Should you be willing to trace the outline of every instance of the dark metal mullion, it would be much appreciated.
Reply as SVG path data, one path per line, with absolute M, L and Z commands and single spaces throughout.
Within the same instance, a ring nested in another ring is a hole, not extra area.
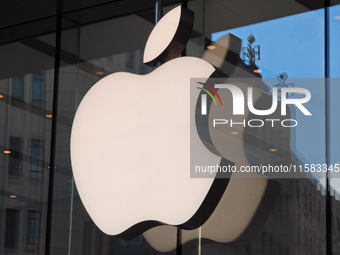
M 181 229 L 177 227 L 176 236 L 176 255 L 182 255 L 182 242 L 181 244 L 182 236 L 182 231 Z
M 55 62 L 54 69 L 55 67 L 54 76 L 53 96 L 52 113 L 51 139 L 50 156 L 49 181 L 48 191 L 47 210 L 46 230 L 45 251 L 45 255 L 49 255 L 51 252 L 52 224 L 53 218 L 53 201 L 54 183 L 56 160 L 56 149 L 57 127 L 58 104 L 59 88 L 60 60 L 61 46 L 62 20 L 62 15 L 60 9 L 57 16 L 56 37 L 55 58 Z
M 75 113 L 79 105 L 78 99 L 79 95 L 78 86 L 79 88 L 79 71 L 81 70 L 80 65 L 80 60 L 81 62 L 80 55 L 80 51 L 81 39 L 80 41 L 81 35 L 81 25 L 77 23 L 78 24 L 77 29 L 77 76 L 77 87 L 75 93 L 76 96 L 75 101 L 76 102 L 75 109 Z M 70 252 L 71 248 L 72 241 L 73 215 L 74 197 L 75 187 L 75 183 L 73 173 L 73 172 L 71 169 L 72 181 L 71 196 L 70 211 L 70 215 L 69 234 L 69 240 L 68 249 Z
M 162 17 L 163 15 L 163 0 L 155 0 L 155 25 L 157 24 Z M 161 64 L 161 62 L 157 62 L 155 65 L 155 68 L 159 67 Z
M 330 76 L 329 69 L 329 56 L 330 51 L 329 46 L 329 14 L 330 0 L 324 0 L 324 33 L 325 39 L 324 37 L 325 45 L 325 155 L 326 165 L 329 166 L 331 162 L 330 157 L 330 124 L 329 126 L 330 120 L 330 95 L 329 80 Z M 330 173 L 326 172 L 326 255 L 331 255 L 332 253 L 332 204 L 330 190 L 331 186 L 330 185 L 330 181 L 329 174 Z
M 156 0 L 155 3 L 155 24 L 157 24 L 159 20 L 160 20 L 163 15 L 163 0 Z
M 182 6 L 186 8 L 188 8 L 188 1 L 186 0 L 182 0 Z M 182 52 L 181 56 L 187 56 L 187 44 Z

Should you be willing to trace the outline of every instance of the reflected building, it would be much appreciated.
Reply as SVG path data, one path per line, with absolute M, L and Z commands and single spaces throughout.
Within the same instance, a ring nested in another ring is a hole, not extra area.
M 1 254 L 28 254 L 32 252 L 43 253 L 45 237 L 41 234 L 46 230 L 47 199 L 49 162 L 50 155 L 51 113 L 52 88 L 54 73 L 52 69 L 36 73 L 31 73 L 0 80 L 0 84 L 2 97 L 0 101 L 2 121 L 1 134 L 1 169 L 0 186 L 1 194 L 0 198 L 1 210 Z

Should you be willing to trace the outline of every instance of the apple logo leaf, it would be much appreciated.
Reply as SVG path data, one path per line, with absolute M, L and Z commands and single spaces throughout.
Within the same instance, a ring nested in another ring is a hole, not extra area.
M 194 13 L 190 11 L 182 6 L 178 6 L 167 13 L 156 25 L 152 31 L 147 41 L 146 46 L 144 52 L 144 57 L 143 62 L 151 67 L 155 67 L 157 63 L 164 63 L 179 56 L 179 55 L 184 49 L 190 37 L 193 27 L 194 17 Z

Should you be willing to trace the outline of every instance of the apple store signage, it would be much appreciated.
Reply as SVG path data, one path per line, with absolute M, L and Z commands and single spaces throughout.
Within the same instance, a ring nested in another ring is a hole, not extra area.
M 193 229 L 202 225 L 217 205 L 229 181 L 216 182 L 213 178 L 205 179 L 190 179 L 190 119 L 190 77 L 209 77 L 215 70 L 213 66 L 200 58 L 190 57 L 177 57 L 183 50 L 189 38 L 193 24 L 193 13 L 183 7 L 178 6 L 166 14 L 156 25 L 147 41 L 144 56 L 144 62 L 151 66 L 155 66 L 159 63 L 164 63 L 148 75 L 142 75 L 120 72 L 109 75 L 98 82 L 89 90 L 78 107 L 73 123 L 71 135 L 71 162 L 76 185 L 81 199 L 91 218 L 102 231 L 110 235 L 117 235 L 127 238 L 133 237 L 156 225 L 165 224 L 177 226 L 187 229 Z M 200 160 L 219 164 L 222 158 L 209 152 L 196 134 L 197 155 L 206 155 Z M 116 94 L 129 95 L 129 103 L 122 97 L 111 98 Z
M 194 14 L 182 6 L 178 6 L 166 14 L 155 26 L 148 39 L 144 53 L 144 63 L 152 67 L 159 66 L 149 74 L 141 75 L 123 72 L 118 72 L 107 76 L 96 83 L 87 93 L 79 105 L 72 126 L 70 147 L 72 168 L 76 185 L 81 199 L 87 211 L 94 222 L 104 233 L 125 238 L 134 238 L 147 230 L 163 224 L 188 230 L 195 229 L 203 225 L 208 229 L 212 228 L 226 204 L 235 204 L 232 194 L 257 194 L 248 212 L 233 210 L 234 220 L 241 215 L 244 223 L 225 240 L 232 240 L 242 233 L 255 213 L 271 182 L 262 176 L 257 176 L 261 181 L 261 185 L 248 185 L 246 190 L 226 173 L 210 173 L 208 178 L 191 178 L 192 161 L 199 165 L 232 166 L 246 159 L 241 141 L 225 141 L 235 143 L 226 149 L 218 147 L 218 135 L 211 131 L 207 120 L 210 114 L 216 117 L 220 108 L 211 107 L 213 101 L 198 100 L 206 88 L 198 89 L 191 84 L 192 78 L 200 77 L 200 84 L 207 84 L 209 78 L 215 74 L 217 70 L 213 62 L 193 57 L 178 57 L 185 47 L 193 27 Z M 153 243 L 152 237 L 157 235 L 157 230 L 148 235 L 149 243 Z M 111 97 L 116 94 L 129 95 L 129 102 L 123 97 Z M 261 192 L 255 192 L 255 187 L 261 187 Z M 196 107 L 191 107 L 193 99 Z M 188 234 L 187 241 L 193 238 Z M 226 98 L 222 91 L 221 98 Z M 226 236 L 222 230 L 221 235 Z

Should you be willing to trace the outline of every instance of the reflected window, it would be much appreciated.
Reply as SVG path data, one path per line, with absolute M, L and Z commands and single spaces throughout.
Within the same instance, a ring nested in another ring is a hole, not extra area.
M 21 175 L 22 161 L 22 153 L 21 155 L 22 147 L 22 138 L 20 137 L 10 137 L 10 148 L 11 152 L 9 160 L 9 175 L 17 176 Z
M 44 100 L 44 75 L 41 73 L 34 73 L 33 76 L 32 96 L 32 104 L 37 105 L 39 105 L 43 104 Z
M 12 103 L 22 103 L 24 100 L 24 86 L 25 82 L 24 80 L 24 76 L 20 76 L 22 77 L 16 77 L 12 78 Z
M 85 255 L 89 255 L 91 252 L 91 223 L 87 221 L 84 222 L 83 240 L 82 254 Z
M 130 71 L 134 71 L 134 67 L 135 67 L 134 63 L 135 59 L 133 52 L 126 52 L 125 57 L 125 61 L 126 67 L 128 67 Z
M 30 176 L 34 178 L 40 178 L 42 174 L 43 156 L 43 149 L 42 142 L 41 140 L 33 139 L 32 138 L 31 145 L 31 169 Z
M 40 218 L 40 212 L 34 211 L 30 211 L 28 212 L 27 229 L 27 234 L 26 241 L 27 245 L 37 245 L 39 242 L 39 236 Z
M 17 209 L 6 209 L 6 218 L 5 237 L 5 248 L 17 248 L 18 246 L 19 226 L 19 212 L 21 212 Z

